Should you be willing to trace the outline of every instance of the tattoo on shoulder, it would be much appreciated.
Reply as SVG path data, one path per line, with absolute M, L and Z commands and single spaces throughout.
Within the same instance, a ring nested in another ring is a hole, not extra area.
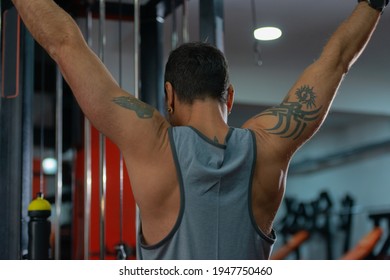
M 218 139 L 215 135 L 213 141 L 215 142 L 213 143 L 219 144 L 219 143 Z
M 132 96 L 121 96 L 113 99 L 112 101 L 116 104 L 120 106 L 130 110 L 135 111 L 138 117 L 142 119 L 147 119 L 152 117 L 153 116 L 154 108 L 142 102 L 136 98 Z
M 316 109 L 316 95 L 312 86 L 304 85 L 296 90 L 295 95 L 298 100 L 299 101 L 289 102 L 287 98 L 278 106 L 268 109 L 256 117 L 265 116 L 276 116 L 278 119 L 278 123 L 273 127 L 266 130 L 273 134 L 278 135 L 282 138 L 291 138 L 294 140 L 300 137 L 309 123 L 319 119 L 322 106 Z

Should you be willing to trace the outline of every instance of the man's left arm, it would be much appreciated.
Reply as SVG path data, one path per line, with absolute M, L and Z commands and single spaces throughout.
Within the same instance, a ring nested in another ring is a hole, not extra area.
M 59 66 L 64 77 L 71 89 L 84 113 L 96 128 L 111 139 L 123 150 L 132 150 L 131 157 L 142 158 L 148 153 L 153 153 L 154 148 L 162 146 L 155 142 L 161 141 L 161 135 L 168 125 L 164 118 L 152 107 L 138 100 L 134 96 L 123 91 L 94 52 L 89 48 L 73 18 L 51 0 L 12 0 L 26 26 L 36 41 L 43 47 Z

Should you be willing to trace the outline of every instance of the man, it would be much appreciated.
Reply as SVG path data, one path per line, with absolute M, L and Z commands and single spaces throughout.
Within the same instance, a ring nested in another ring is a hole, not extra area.
M 272 229 L 274 218 L 283 198 L 289 162 L 295 151 L 301 146 L 318 130 L 325 118 L 343 77 L 362 52 L 372 33 L 388 0 L 360 1 L 350 17 L 339 27 L 326 45 L 318 60 L 306 69 L 279 106 L 269 109 L 247 121 L 241 129 L 228 128 L 227 117 L 233 105 L 234 90 L 229 81 L 225 58 L 218 50 L 205 44 L 197 43 L 184 45 L 172 52 L 166 67 L 165 86 L 168 121 L 154 109 L 121 90 L 105 67 L 88 47 L 74 21 L 50 0 L 13 0 L 23 20 L 34 37 L 48 52 L 58 64 L 84 113 L 98 129 L 116 143 L 124 155 L 135 198 L 140 210 L 142 224 L 139 236 L 138 252 L 141 259 L 268 259 L 276 236 Z

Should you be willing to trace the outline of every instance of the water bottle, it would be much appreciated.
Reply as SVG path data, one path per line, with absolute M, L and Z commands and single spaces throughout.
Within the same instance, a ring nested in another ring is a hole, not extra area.
M 28 245 L 28 259 L 35 260 L 48 260 L 50 253 L 50 242 L 51 224 L 48 219 L 51 214 L 51 206 L 49 202 L 45 200 L 43 194 L 39 191 L 36 198 L 29 204 L 28 211 L 28 215 L 30 218 L 28 225 L 28 236 L 29 240 Z

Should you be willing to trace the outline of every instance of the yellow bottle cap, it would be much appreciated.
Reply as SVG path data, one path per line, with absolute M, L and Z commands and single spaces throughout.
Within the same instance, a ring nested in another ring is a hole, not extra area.
M 29 204 L 28 211 L 51 211 L 51 206 L 49 202 L 45 199 L 44 198 L 43 194 L 39 192 L 37 195 L 37 198 L 35 199 Z

